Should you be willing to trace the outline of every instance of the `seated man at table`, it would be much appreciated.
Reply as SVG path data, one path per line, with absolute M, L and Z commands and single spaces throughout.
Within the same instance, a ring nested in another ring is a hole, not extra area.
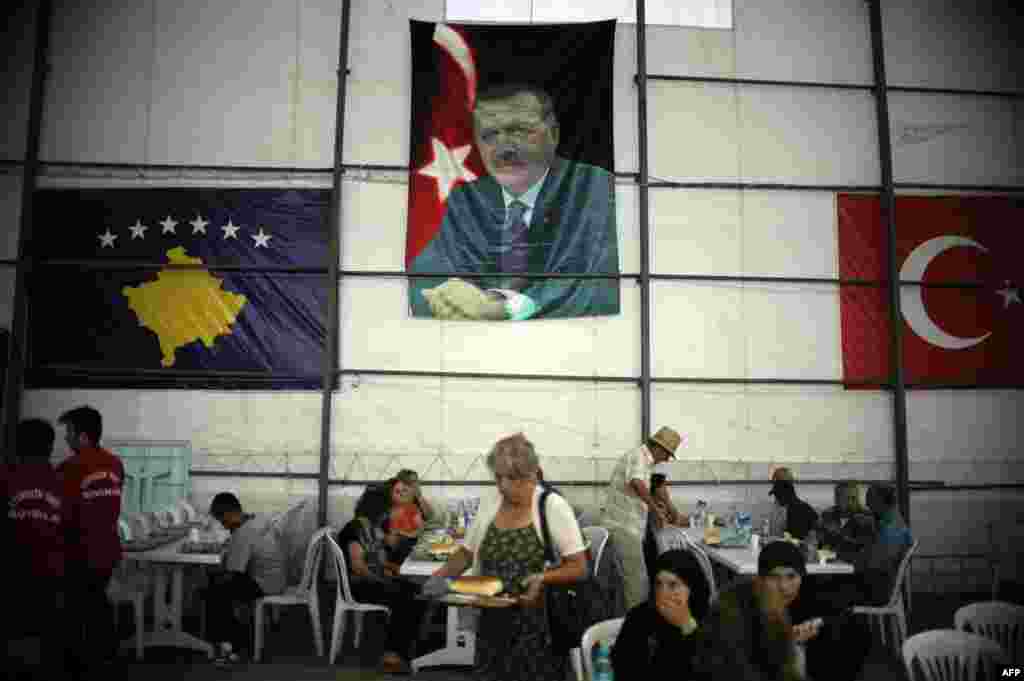
M 776 480 L 773 484 L 769 494 L 775 498 L 777 504 L 785 508 L 786 512 L 786 522 L 784 531 L 789 533 L 792 537 L 802 540 L 818 525 L 818 514 L 808 503 L 802 500 L 797 496 L 793 482 L 788 480 Z
M 211 503 L 209 514 L 223 525 L 231 534 L 222 562 L 223 572 L 212 577 L 205 594 L 207 607 L 208 636 L 215 648 L 215 661 L 221 665 L 238 661 L 240 652 L 248 647 L 248 625 L 237 620 L 235 613 L 236 608 L 268 595 L 275 595 L 284 591 L 286 584 L 286 556 L 272 519 L 244 513 L 241 503 L 233 493 L 224 492 L 216 494 Z
M 11 641 L 38 637 L 41 642 L 39 659 L 30 663 L 39 678 L 53 678 L 56 672 L 50 665 L 60 666 L 64 655 L 62 620 L 64 589 L 65 550 L 61 482 L 50 462 L 55 438 L 54 428 L 43 419 L 29 419 L 18 423 L 17 442 L 20 462 L 0 468 L 0 505 L 7 511 L 1 520 L 0 545 L 13 549 L 6 560 L 10 584 L 17 586 L 6 597 L 7 612 L 19 615 L 6 617 L 0 626 L 4 631 L 4 641 Z M 22 672 L 16 660 L 6 659 L 4 670 Z
M 850 681 L 857 678 L 870 646 L 870 637 L 864 626 L 847 613 L 834 616 L 824 616 L 815 610 L 816 602 L 802 598 L 801 586 L 806 575 L 806 564 L 802 552 L 787 541 L 773 541 L 764 547 L 758 557 L 758 574 L 751 580 L 741 580 L 723 591 L 709 613 L 695 656 L 694 667 L 707 679 L 727 679 L 741 681 L 794 681 L 805 678 Z
M 858 483 L 845 481 L 837 484 L 835 488 L 835 505 L 822 513 L 819 526 L 822 545 L 830 546 L 837 551 L 849 552 L 861 549 L 872 541 L 874 534 L 874 521 L 870 513 L 860 504 Z
M 851 550 L 839 551 L 838 555 L 840 559 L 853 564 L 855 569 L 855 578 L 827 597 L 834 607 L 843 608 L 855 605 L 881 605 L 889 600 L 900 563 L 904 555 L 913 543 L 912 535 L 896 505 L 895 492 L 891 486 L 874 483 L 867 492 L 867 504 L 876 519 L 877 531 L 867 545 Z

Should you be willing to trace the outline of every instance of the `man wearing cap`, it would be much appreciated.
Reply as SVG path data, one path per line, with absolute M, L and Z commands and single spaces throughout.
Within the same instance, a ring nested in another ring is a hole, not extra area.
M 751 580 L 740 581 L 721 592 L 717 603 L 713 605 L 704 625 L 704 634 L 695 657 L 695 667 L 705 670 L 710 678 L 736 679 L 741 681 L 815 679 L 850 681 L 858 676 L 870 645 L 870 636 L 847 614 L 818 618 L 812 599 L 801 599 L 801 586 L 806 573 L 804 554 L 789 542 L 777 541 L 768 543 L 758 556 L 758 574 Z
M 648 578 L 642 545 L 649 511 L 655 514 L 661 524 L 669 520 L 667 511 L 651 493 L 648 482 L 656 464 L 675 458 L 675 452 L 683 438 L 672 428 L 662 427 L 643 444 L 623 455 L 616 466 L 607 486 L 601 524 L 607 528 L 616 545 L 622 551 L 625 603 L 627 610 L 646 601 L 648 589 Z

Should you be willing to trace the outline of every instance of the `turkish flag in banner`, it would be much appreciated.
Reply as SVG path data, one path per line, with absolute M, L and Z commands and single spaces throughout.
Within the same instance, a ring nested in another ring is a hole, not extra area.
M 980 282 L 983 286 L 943 288 L 902 284 L 900 291 L 904 377 L 906 384 L 1024 385 L 1024 366 L 1019 353 L 1024 340 L 1024 306 L 1021 288 L 1024 278 L 1024 199 L 999 196 L 964 196 L 930 197 L 902 196 L 895 199 L 896 255 L 900 280 L 930 283 Z M 882 380 L 889 375 L 889 323 L 887 287 L 842 286 L 840 296 L 844 381 Z M 878 196 L 840 194 L 837 198 L 840 278 L 887 279 L 884 230 L 880 218 L 880 205 Z

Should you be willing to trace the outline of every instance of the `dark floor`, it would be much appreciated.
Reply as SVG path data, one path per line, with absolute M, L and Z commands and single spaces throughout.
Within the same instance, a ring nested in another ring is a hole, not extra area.
M 268 633 L 262 662 L 241 664 L 228 668 L 214 666 L 201 655 L 170 649 L 148 649 L 144 662 L 137 662 L 131 653 L 125 653 L 103 672 L 103 679 L 139 679 L 143 681 L 210 681 L 228 679 L 243 681 L 363 681 L 398 678 L 378 671 L 373 661 L 351 647 L 351 633 L 342 656 L 332 666 L 316 656 L 312 640 L 312 631 L 305 608 L 288 608 Z M 955 610 L 963 604 L 989 599 L 989 594 L 944 593 L 915 593 L 909 618 L 910 634 L 937 628 L 951 628 Z M 900 658 L 877 644 L 870 655 L 860 678 L 864 681 L 907 681 Z M 473 678 L 468 667 L 422 670 L 415 678 L 427 681 L 467 680 Z M 419 651 L 426 652 L 440 644 L 442 633 L 439 620 L 432 633 L 428 626 Z M 1014 592 L 1001 594 L 1001 598 L 1022 603 L 1020 589 Z M 329 636 L 332 612 L 323 613 L 325 636 Z M 121 629 L 128 627 L 129 614 L 125 610 Z M 368 640 L 365 644 L 368 653 L 374 642 Z

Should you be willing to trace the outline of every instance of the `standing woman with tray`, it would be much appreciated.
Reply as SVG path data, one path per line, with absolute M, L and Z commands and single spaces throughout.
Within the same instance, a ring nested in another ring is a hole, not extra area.
M 482 608 L 477 630 L 475 671 L 474 678 L 490 681 L 565 681 L 568 657 L 554 651 L 543 587 L 575 583 L 585 577 L 587 567 L 584 541 L 571 506 L 560 495 L 547 495 L 545 512 L 552 543 L 560 560 L 557 565 L 546 565 L 539 504 L 543 488 L 538 483 L 539 460 L 531 442 L 520 433 L 497 441 L 485 461 L 494 475 L 499 494 L 482 508 L 468 531 L 465 543 L 434 575 L 423 590 L 432 592 L 441 578 L 459 576 L 471 566 L 473 575 L 500 577 L 506 594 L 518 598 L 519 604 L 504 608 Z

